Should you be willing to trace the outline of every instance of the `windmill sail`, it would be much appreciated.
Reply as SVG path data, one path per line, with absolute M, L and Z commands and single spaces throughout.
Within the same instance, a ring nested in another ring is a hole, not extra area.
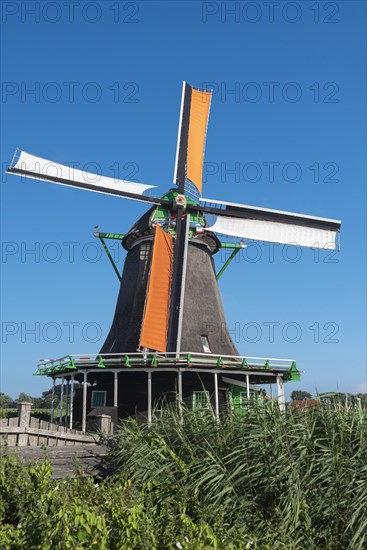
M 19 151 L 19 155 L 16 161 L 8 168 L 7 173 L 19 175 L 32 179 L 41 180 L 53 183 L 101 193 L 110 194 L 144 201 L 161 203 L 160 199 L 156 199 L 152 197 L 147 197 L 143 195 L 146 191 L 155 187 L 155 186 L 148 185 L 116 179 L 80 170 L 36 156 L 23 151 Z
M 201 195 L 202 189 L 202 177 L 206 137 L 212 93 L 195 89 L 184 81 L 183 86 L 181 108 L 178 135 L 174 179 L 174 183 L 181 186 L 181 192 L 184 192 L 184 184 L 186 179 L 190 180 L 196 187 Z
M 166 352 L 170 295 L 170 289 L 172 273 L 172 256 L 173 240 L 171 234 L 165 233 L 157 223 L 155 233 L 151 267 L 147 297 L 142 328 L 140 339 L 140 346 L 162 352 Z
M 207 230 L 226 235 L 282 244 L 291 244 L 305 247 L 316 248 L 335 249 L 338 234 L 340 230 L 341 222 L 336 220 L 305 215 L 263 208 L 259 208 L 238 204 L 218 201 L 210 199 L 200 199 L 204 204 L 203 210 L 208 213 L 217 215 L 216 221 Z

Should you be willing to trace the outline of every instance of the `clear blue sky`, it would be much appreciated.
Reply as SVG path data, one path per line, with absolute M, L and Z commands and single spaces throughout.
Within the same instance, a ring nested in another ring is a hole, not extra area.
M 341 253 L 333 256 L 304 249 L 296 262 L 291 250 L 275 247 L 273 262 L 267 246 L 252 247 L 221 277 L 220 286 L 228 321 L 241 354 L 293 358 L 305 373 L 300 384 L 289 384 L 288 391 L 300 388 L 311 391 L 366 391 L 365 350 L 365 234 L 366 186 L 365 37 L 366 9 L 365 2 L 280 2 L 271 14 L 266 3 L 202 2 L 93 2 L 65 3 L 29 2 L 2 2 L 2 174 L 16 147 L 63 163 L 98 163 L 104 175 L 114 175 L 113 167 L 119 166 L 119 177 L 157 185 L 163 194 L 172 182 L 182 79 L 198 87 L 210 82 L 215 87 L 207 140 L 205 197 L 342 219 Z M 1 186 L 2 208 L 2 347 L 1 390 L 16 397 L 21 390 L 36 396 L 49 387 L 49 380 L 32 376 L 38 358 L 54 358 L 70 353 L 93 353 L 98 352 L 112 320 L 118 289 L 118 281 L 104 254 L 94 262 L 99 247 L 92 235 L 95 224 L 105 231 L 126 232 L 147 207 L 131 201 L 3 175 Z M 125 253 L 115 245 L 118 263 L 121 267 Z

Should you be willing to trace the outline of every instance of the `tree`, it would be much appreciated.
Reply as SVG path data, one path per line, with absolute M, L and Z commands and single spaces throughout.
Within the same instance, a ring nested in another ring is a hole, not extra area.
M 311 399 L 312 397 L 312 396 L 309 392 L 300 390 L 293 390 L 295 391 L 292 391 L 290 398 L 291 396 L 292 401 L 298 400 L 302 400 Z
M 4 393 L 0 392 L 0 408 L 3 409 L 9 408 L 13 408 L 16 406 L 12 397 Z
M 365 393 L 359 393 L 355 395 L 356 400 L 361 400 L 359 401 L 362 407 L 363 408 L 367 408 L 367 394 Z
M 18 397 L 17 400 L 17 402 L 29 402 L 33 403 L 33 398 L 29 395 L 23 392 L 21 392 Z
M 40 408 L 51 409 L 52 405 L 52 388 L 43 392 L 42 392 Z M 61 385 L 55 385 L 54 402 L 54 406 L 57 407 L 59 403 L 60 399 L 59 397 L 61 392 Z
M 42 397 L 34 397 L 33 399 L 32 397 L 33 403 L 33 407 L 34 409 L 38 409 L 47 408 L 43 406 L 43 401 Z

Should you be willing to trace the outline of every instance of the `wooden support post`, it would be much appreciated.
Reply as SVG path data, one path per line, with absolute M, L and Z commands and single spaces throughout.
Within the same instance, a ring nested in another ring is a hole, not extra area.
M 63 404 L 64 388 L 64 376 L 62 376 L 61 379 L 61 389 L 60 394 L 59 413 L 59 425 L 61 425 L 62 421 Z
M 177 377 L 178 403 L 178 410 L 180 418 L 181 423 L 182 421 L 182 417 L 183 409 L 182 407 L 183 403 L 183 399 L 182 380 L 182 372 L 180 368 L 179 368 L 177 373 Z
M 30 422 L 30 415 L 32 403 L 28 402 L 20 402 L 18 405 L 18 416 L 19 428 L 21 428 L 25 431 L 23 433 L 19 433 L 18 438 L 18 446 L 28 446 L 28 433 L 26 433 L 27 428 L 29 428 Z
M 283 414 L 285 411 L 285 399 L 284 386 L 284 382 L 282 376 L 278 375 L 277 376 L 276 378 L 277 382 L 277 386 L 278 402 L 280 410 Z
M 55 401 L 55 378 L 53 378 L 52 392 L 51 411 L 51 423 L 55 422 L 54 421 L 54 417 Z
M 181 369 L 178 369 L 177 377 L 178 387 L 178 396 L 180 404 L 182 403 L 183 396 L 182 387 L 182 373 Z
M 83 394 L 82 415 L 82 432 L 86 434 L 86 419 L 87 399 L 87 371 L 84 371 L 83 380 Z
M 250 379 L 249 374 L 246 374 L 246 390 L 247 400 L 250 400 Z
M 71 430 L 73 427 L 73 419 L 74 393 L 74 374 L 72 374 L 71 377 L 70 396 L 70 411 L 69 426 Z
M 118 407 L 118 371 L 115 371 L 114 374 L 114 407 Z
M 148 424 L 151 425 L 152 417 L 152 373 L 149 369 L 148 374 Z
M 65 408 L 65 412 L 64 425 L 66 429 L 68 425 L 69 406 L 69 380 L 70 379 L 66 378 L 66 391 Z
M 214 384 L 215 402 L 215 412 L 217 420 L 218 422 L 219 420 L 219 404 L 218 385 L 218 374 L 216 373 L 214 373 Z

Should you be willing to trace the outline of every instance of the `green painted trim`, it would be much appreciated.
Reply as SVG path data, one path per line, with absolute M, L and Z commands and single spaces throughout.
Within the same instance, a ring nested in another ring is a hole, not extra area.
M 225 263 L 220 270 L 216 276 L 216 278 L 217 282 L 231 262 L 241 249 L 243 247 L 238 247 L 240 248 L 235 248 Z
M 197 357 L 193 360 L 192 353 L 184 353 L 174 359 L 175 366 L 179 368 L 185 366 L 192 367 L 194 363 L 196 367 L 200 367 L 201 363 L 210 368 L 224 368 L 230 366 L 239 371 L 247 371 L 251 369 L 255 375 L 257 370 L 265 370 L 275 373 L 279 372 L 286 382 L 290 381 L 295 382 L 301 380 L 301 373 L 297 368 L 295 361 L 289 362 L 291 366 L 279 365 L 268 360 L 261 364 L 249 364 L 244 356 L 235 361 L 228 363 L 222 356 L 210 357 Z M 127 354 L 122 355 L 123 360 L 115 361 L 105 357 L 97 356 L 93 362 L 93 368 L 125 367 L 130 368 L 137 366 L 144 368 L 149 367 L 163 367 L 167 364 L 171 368 L 173 358 L 157 357 L 157 354 L 150 353 L 147 358 L 143 353 L 141 357 L 131 357 Z M 57 360 L 51 361 L 43 365 L 38 365 L 34 376 L 58 376 L 62 374 L 70 374 L 75 370 L 87 368 L 85 364 L 81 364 L 75 358 L 69 355 Z M 277 367 L 281 367 L 280 371 Z
M 172 214 L 175 214 L 177 210 L 177 196 L 180 194 L 177 188 L 171 188 L 162 198 L 162 200 L 168 201 L 172 204 L 166 206 L 164 205 L 158 205 L 154 213 L 151 221 L 152 223 L 156 222 L 157 223 L 161 220 L 168 220 Z M 206 227 L 205 217 L 201 212 L 196 210 L 190 212 L 190 225 L 195 224 L 202 227 Z M 199 206 L 199 204 L 188 196 L 185 194 L 186 206 L 185 210 L 191 206 Z M 171 226 L 167 227 L 163 225 L 164 229 L 168 231 L 170 234 L 175 235 L 175 222 L 173 222 Z M 189 233 L 189 237 L 196 235 L 196 227 L 190 227 Z
M 113 259 L 105 242 L 102 236 L 99 233 L 98 237 L 101 242 L 106 253 L 109 259 L 118 278 L 121 283 L 121 277 L 118 270 L 116 265 Z
M 245 246 L 241 243 L 234 243 L 224 242 L 220 242 L 221 249 L 222 248 L 227 248 L 238 249 L 245 248 Z
M 72 357 L 69 358 L 69 362 L 66 366 L 66 368 L 74 370 L 77 370 L 77 366 L 76 368 L 74 361 Z
M 294 360 L 289 370 L 289 371 L 284 374 L 284 380 L 289 381 L 300 381 L 301 379 L 301 374 L 297 368 L 296 366 L 296 362 Z
M 125 234 L 106 233 L 96 232 L 95 231 L 94 236 L 95 236 L 101 239 L 101 238 L 106 239 L 118 240 L 122 241 L 125 236 Z

